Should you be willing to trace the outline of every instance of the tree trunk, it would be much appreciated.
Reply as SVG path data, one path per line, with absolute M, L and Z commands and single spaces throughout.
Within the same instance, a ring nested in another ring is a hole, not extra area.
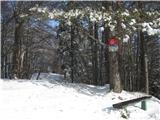
M 140 81 L 139 79 L 140 83 L 140 89 L 141 87 L 140 91 L 145 92 L 145 86 L 146 82 L 145 73 L 145 50 L 144 46 L 145 48 L 144 41 L 144 35 L 142 31 L 140 29 Z
M 71 26 L 71 46 L 70 51 L 71 49 L 70 53 L 71 57 L 71 80 L 72 84 L 74 80 L 74 52 L 73 54 L 74 48 L 73 42 L 74 38 L 74 28 L 75 27 Z
M 118 61 L 117 52 L 110 52 L 109 55 L 110 69 L 110 88 L 114 90 L 112 91 L 115 92 L 120 93 L 122 90 L 120 76 L 119 72 Z
M 14 43 L 13 47 L 14 45 L 13 54 L 13 66 L 12 70 L 13 76 L 15 76 L 19 78 L 20 77 L 20 73 L 21 69 L 20 71 L 21 60 L 20 55 L 21 57 L 21 46 L 22 42 L 21 44 L 22 29 L 23 21 L 19 21 L 19 18 L 15 18 L 15 39 Z
M 94 84 L 97 85 L 98 83 L 98 47 L 96 42 L 94 42 L 94 45 L 93 50 L 94 48 L 93 52 L 94 50 L 93 55 L 93 64 L 94 62 L 93 66 L 95 67 L 93 69 L 94 73 L 93 71 L 94 79 Z M 99 39 L 98 38 L 98 28 L 96 22 L 94 25 L 94 34 L 95 38 Z
M 109 75 L 109 71 L 110 73 L 109 68 L 109 51 L 107 47 L 106 46 L 104 55 L 105 59 L 105 74 L 106 72 L 105 76 L 106 74 L 106 79 L 105 83 L 109 84 L 109 78 L 110 80 Z M 103 39 L 104 43 L 107 39 L 109 39 L 110 34 L 109 36 L 110 31 L 108 27 L 105 27 L 104 31 L 102 37 L 103 35 Z M 105 25 L 104 24 L 104 26 L 105 26 Z
M 145 55 L 145 76 L 146 80 L 145 89 L 145 93 L 149 94 L 149 84 L 148 71 L 148 59 L 146 53 Z

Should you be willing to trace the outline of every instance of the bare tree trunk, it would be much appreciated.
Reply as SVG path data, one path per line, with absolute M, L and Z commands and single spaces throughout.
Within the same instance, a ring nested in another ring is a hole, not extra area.
M 6 58 L 8 53 L 6 53 L 4 49 L 6 49 L 4 47 L 7 34 L 7 31 L 5 25 L 7 24 L 3 23 L 3 20 L 2 22 L 1 35 L 1 60 L 0 58 L 1 66 L 1 73 L 0 77 L 5 78 L 6 77 L 5 73 L 6 75 L 5 71 L 6 63 Z
M 145 50 L 144 46 L 145 48 L 144 43 L 144 35 L 142 31 L 140 31 L 140 87 L 141 89 L 140 90 L 144 92 L 145 92 L 145 86 L 146 82 L 145 79 L 146 81 L 145 74 Z
M 139 58 L 140 52 L 140 30 L 138 30 L 138 35 L 137 42 L 136 47 L 137 45 L 136 58 L 136 75 L 137 73 L 136 82 L 136 90 L 139 91 L 140 89 L 140 56 Z
M 105 82 L 103 83 L 107 84 L 105 83 L 109 84 L 109 79 L 110 81 L 109 75 L 109 71 L 110 73 L 109 68 L 109 52 L 108 47 L 106 47 L 104 52 L 105 62 L 105 66 L 104 64 L 105 68 Z M 103 28 L 104 26 L 104 30 L 102 34 L 103 42 L 104 42 L 108 39 L 110 38 L 110 32 L 111 34 L 109 27 L 106 27 L 106 23 L 104 23 Z M 111 2 L 106 1 L 102 1 L 102 6 L 104 6 L 106 10 L 106 11 L 101 10 L 104 12 L 104 13 L 108 11 L 110 6 L 111 6 Z
M 146 53 L 145 55 L 145 74 L 146 82 L 145 89 L 145 93 L 149 94 L 149 84 L 148 71 L 148 59 Z
M 97 85 L 98 83 L 98 47 L 96 42 L 94 42 L 94 45 L 93 50 L 94 48 L 93 52 L 94 50 L 93 54 L 94 58 L 93 56 L 93 64 L 94 62 L 93 66 L 95 67 L 93 69 L 94 73 L 93 71 L 94 77 L 94 84 Z M 96 22 L 94 25 L 94 34 L 95 38 L 99 39 L 98 38 L 98 28 Z
M 74 52 L 73 54 L 74 48 L 73 42 L 74 38 L 74 28 L 75 27 L 71 26 L 71 46 L 70 50 L 72 51 L 70 51 L 71 57 L 71 80 L 72 84 L 74 80 Z
M 105 83 L 109 84 L 109 78 L 110 80 L 109 75 L 109 71 L 110 73 L 109 68 L 109 51 L 107 47 L 106 46 L 104 55 L 105 59 L 105 71 L 106 79 Z M 105 27 L 103 34 L 103 41 L 107 41 L 105 40 L 109 39 L 110 35 L 109 36 L 110 31 L 108 27 Z M 104 26 L 105 26 L 105 25 L 104 24 Z
M 101 86 L 103 82 L 103 75 L 102 77 L 103 67 L 103 56 L 104 58 L 103 53 L 104 51 L 103 46 L 100 46 L 100 50 L 99 63 L 99 82 Z
M 18 77 L 19 79 L 20 75 L 20 73 L 21 69 L 20 71 L 21 60 L 20 55 L 21 57 L 21 38 L 22 34 L 21 36 L 22 32 L 22 26 L 24 21 L 19 21 L 19 18 L 15 18 L 15 39 L 14 43 L 13 47 L 14 45 L 13 54 L 13 66 L 12 71 L 13 75 Z
M 112 88 L 114 92 L 116 92 L 120 93 L 122 90 L 120 76 L 119 72 L 118 61 L 117 52 L 110 52 L 109 55 L 110 69 L 110 84 L 111 90 Z
M 94 51 L 94 41 L 90 39 L 91 51 L 91 64 L 92 62 L 91 66 L 92 64 L 91 73 L 92 73 L 90 83 L 91 84 L 95 83 L 94 82 L 94 59 L 93 55 Z M 89 26 L 90 35 L 93 35 L 93 25 L 90 21 Z

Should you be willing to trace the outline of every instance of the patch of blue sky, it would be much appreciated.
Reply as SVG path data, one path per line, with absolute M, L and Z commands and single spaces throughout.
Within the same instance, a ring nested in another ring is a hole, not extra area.
M 48 25 L 49 25 L 54 28 L 58 26 L 59 26 L 59 21 L 55 20 L 49 20 L 47 21 Z

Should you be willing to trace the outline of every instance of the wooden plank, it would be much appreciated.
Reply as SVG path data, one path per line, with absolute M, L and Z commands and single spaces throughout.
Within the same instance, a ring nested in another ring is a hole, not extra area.
M 142 97 L 133 99 L 121 102 L 114 104 L 113 105 L 114 108 L 118 108 L 118 109 L 128 106 L 128 105 L 136 103 L 141 101 L 147 99 L 151 98 L 153 96 L 144 96 Z

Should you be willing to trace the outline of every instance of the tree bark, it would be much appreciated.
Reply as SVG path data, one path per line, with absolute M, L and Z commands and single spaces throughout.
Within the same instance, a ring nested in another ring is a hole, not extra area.
M 140 81 L 139 79 L 140 83 L 140 89 L 141 87 L 140 91 L 145 92 L 146 79 L 145 76 L 145 50 L 144 39 L 144 35 L 142 31 L 140 29 Z
M 71 49 L 70 53 L 71 57 L 71 80 L 72 84 L 74 80 L 74 52 L 73 54 L 74 47 L 73 43 L 74 37 L 74 29 L 72 25 L 71 27 L 71 46 L 70 51 Z
M 98 83 L 98 47 L 96 42 L 94 42 L 94 45 L 93 50 L 94 48 L 93 52 L 94 50 L 93 54 L 94 58 L 93 56 L 93 62 L 94 64 L 93 63 L 94 67 L 93 69 L 94 73 L 93 71 L 94 79 L 94 84 L 97 85 Z M 97 40 L 98 38 L 98 30 L 97 23 L 95 23 L 94 26 L 94 35 Z
M 149 94 L 149 84 L 148 71 L 148 59 L 146 53 L 145 55 L 145 74 L 146 82 L 145 89 L 145 93 Z
M 109 55 L 110 69 L 110 89 L 113 89 L 113 93 L 114 92 L 120 93 L 122 90 L 120 76 L 119 72 L 118 61 L 117 52 L 110 52 Z
M 21 36 L 22 30 L 21 32 L 22 28 L 21 30 L 23 24 L 22 20 L 20 23 L 18 18 L 15 19 L 15 20 L 16 24 L 15 22 L 15 39 L 14 43 L 13 47 L 14 45 L 13 54 L 13 65 L 12 72 L 14 76 L 17 75 L 15 76 L 20 77 L 20 69 L 21 61 L 20 57 L 21 51 Z
M 106 79 L 105 83 L 109 84 L 109 78 L 110 80 L 109 75 L 109 71 L 110 73 L 109 68 L 109 51 L 107 47 L 106 46 L 104 55 L 105 59 L 105 74 L 106 72 L 105 76 L 106 74 Z M 103 35 L 103 39 L 104 43 L 108 38 L 109 40 L 110 34 L 109 36 L 110 31 L 108 27 L 105 27 L 104 31 L 102 37 Z M 104 24 L 104 26 L 105 26 L 105 25 Z

